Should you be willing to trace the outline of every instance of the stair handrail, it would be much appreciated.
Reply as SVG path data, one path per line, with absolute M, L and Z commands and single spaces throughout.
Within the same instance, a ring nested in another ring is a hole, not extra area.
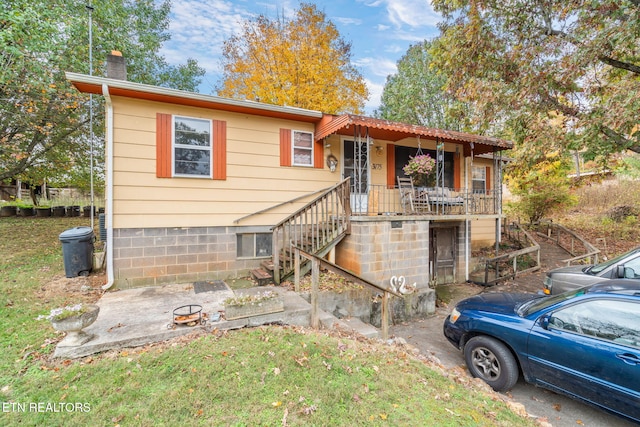
M 294 269 L 292 257 L 294 245 L 298 247 L 305 238 L 313 242 L 312 253 L 327 248 L 350 232 L 351 225 L 350 220 L 351 215 L 350 198 L 350 178 L 348 177 L 329 189 L 272 227 L 272 252 L 274 267 L 274 279 L 276 283 L 280 283 L 282 277 L 291 274 Z M 284 255 L 281 262 L 280 251 L 288 247 L 290 255 L 288 261 Z M 282 276 L 280 269 L 281 265 L 283 269 Z
M 391 295 L 403 298 L 402 294 L 391 288 L 372 282 L 349 271 L 314 254 L 305 251 L 297 246 L 294 246 L 295 252 L 296 278 L 297 283 L 299 280 L 300 273 L 299 269 L 301 264 L 299 260 L 302 257 L 312 262 L 311 302 L 311 314 L 310 325 L 317 330 L 319 326 L 318 291 L 319 293 L 319 271 L 321 267 L 333 272 L 346 278 L 355 284 L 363 285 L 382 292 L 383 297 L 381 309 L 381 316 L 382 338 L 387 340 L 389 325 L 389 296 Z
M 282 220 L 271 228 L 274 229 L 279 227 L 294 217 L 298 216 L 301 213 L 308 209 L 309 206 L 314 204 L 324 198 L 330 193 L 334 192 L 336 190 L 346 186 L 349 193 L 350 191 L 350 177 L 344 178 L 344 180 L 337 184 L 324 190 L 318 190 L 323 192 L 323 193 L 287 217 Z M 349 215 L 350 213 L 350 202 L 349 205 Z
M 252 213 L 244 216 L 233 221 L 234 225 L 250 217 L 264 213 L 282 206 L 293 203 L 297 201 L 319 193 L 329 191 L 332 187 L 329 187 L 311 192 L 294 198 L 268 207 L 264 209 Z

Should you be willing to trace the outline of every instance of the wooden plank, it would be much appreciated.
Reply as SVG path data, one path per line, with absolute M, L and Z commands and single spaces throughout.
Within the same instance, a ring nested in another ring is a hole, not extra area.
M 384 340 L 388 339 L 389 317 L 389 292 L 384 292 L 383 296 L 381 314 L 382 339 Z
M 312 282 L 311 305 L 311 327 L 315 329 L 319 328 L 318 298 L 319 286 L 319 263 L 318 259 L 314 258 L 312 260 Z

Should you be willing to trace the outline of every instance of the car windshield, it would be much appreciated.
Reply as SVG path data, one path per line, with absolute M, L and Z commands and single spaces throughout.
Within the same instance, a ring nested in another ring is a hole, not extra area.
M 610 266 L 618 263 L 622 259 L 639 250 L 637 248 L 633 250 L 607 261 L 593 266 L 586 270 L 587 273 L 596 275 Z
M 539 298 L 533 299 L 522 304 L 515 310 L 520 317 L 525 317 L 532 313 L 533 313 L 551 306 L 562 301 L 568 300 L 584 294 L 588 288 L 580 288 L 552 296 L 543 296 Z

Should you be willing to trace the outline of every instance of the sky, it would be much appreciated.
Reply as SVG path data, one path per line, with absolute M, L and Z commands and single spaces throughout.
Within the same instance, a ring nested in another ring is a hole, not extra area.
M 438 33 L 437 24 L 441 18 L 432 8 L 429 0 L 352 0 L 308 1 L 317 4 L 318 9 L 324 12 L 329 20 L 335 24 L 344 40 L 351 43 L 351 60 L 363 76 L 371 95 L 365 106 L 365 113 L 370 115 L 380 106 L 380 99 L 387 76 L 396 72 L 396 64 L 411 45 L 435 37 Z M 233 35 L 240 34 L 242 22 L 262 14 L 274 20 L 279 15 L 291 16 L 299 5 L 298 1 L 280 0 L 274 1 L 226 0 L 172 0 L 172 9 L 169 29 L 171 40 L 165 43 L 162 53 L 171 65 L 183 64 L 190 58 L 197 60 L 200 66 L 207 71 L 198 92 L 205 94 L 215 94 L 215 88 L 222 76 L 221 55 L 223 42 Z

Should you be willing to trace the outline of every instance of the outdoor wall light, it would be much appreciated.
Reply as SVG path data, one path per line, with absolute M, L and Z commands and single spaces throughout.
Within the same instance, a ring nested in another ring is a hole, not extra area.
M 332 173 L 335 172 L 336 169 L 338 164 L 338 159 L 332 154 L 330 154 L 327 158 L 326 163 L 327 161 L 327 165 Z
M 375 147 L 376 149 L 376 153 L 378 156 L 382 155 L 383 149 L 383 147 L 381 146 L 377 146 Z

